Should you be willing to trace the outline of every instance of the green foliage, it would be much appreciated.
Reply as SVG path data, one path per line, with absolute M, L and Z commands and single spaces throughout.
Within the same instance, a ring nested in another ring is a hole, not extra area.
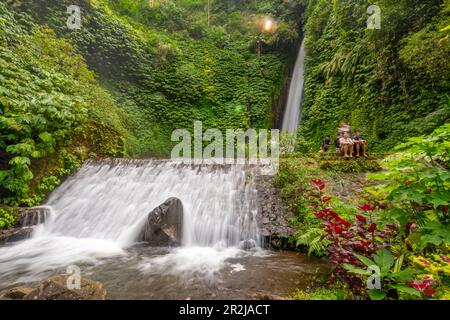
M 354 255 L 368 268 L 373 268 L 375 267 L 381 272 L 376 275 L 380 277 L 380 284 L 382 284 L 381 289 L 369 289 L 368 294 L 371 300 L 382 300 L 386 298 L 390 291 L 394 290 L 399 294 L 405 295 L 410 298 L 413 297 L 420 297 L 420 293 L 412 287 L 406 285 L 406 282 L 413 281 L 415 275 L 421 271 L 411 268 L 406 268 L 402 270 L 399 268 L 395 268 L 396 261 L 394 255 L 388 250 L 384 248 L 376 250 L 374 257 L 371 259 L 361 255 L 357 254 Z M 366 276 L 365 280 L 374 274 L 370 269 L 357 268 L 349 264 L 344 264 L 343 266 L 348 272 Z
M 369 298 L 373 300 L 390 299 L 448 299 L 450 291 L 450 254 L 449 202 L 450 124 L 446 123 L 428 135 L 412 138 L 396 147 L 397 153 L 389 156 L 381 164 L 385 167 L 383 172 L 367 174 L 369 178 L 377 182 L 369 181 L 373 186 L 365 188 L 370 194 L 361 201 L 370 201 L 359 207 L 360 213 L 353 200 L 349 203 L 337 198 L 332 198 L 323 194 L 315 195 L 309 189 L 307 185 L 311 179 L 320 191 L 325 185 L 322 179 L 340 180 L 344 174 L 338 175 L 319 168 L 321 164 L 313 159 L 286 157 L 281 160 L 280 169 L 274 181 L 276 186 L 280 188 L 289 208 L 297 213 L 297 217 L 293 221 L 298 231 L 294 239 L 300 248 L 306 248 L 310 254 L 326 256 L 335 267 L 332 279 L 346 291 L 346 295 L 356 298 Z M 380 271 L 381 289 L 366 290 L 366 282 L 376 276 L 373 270 L 377 267 Z M 369 236 L 364 246 L 351 247 L 368 231 Z M 343 234 L 341 248 L 336 250 L 336 242 L 329 239 Z M 322 224 L 313 218 L 308 218 L 311 212 L 322 219 Z M 315 200 L 323 203 L 322 211 L 318 211 Z
M 147 0 L 93 1 L 83 0 L 78 3 L 83 13 L 82 29 L 75 31 L 69 30 L 62 21 L 67 21 L 66 7 L 73 3 L 68 0 L 20 0 L 10 4 L 16 12 L 27 12 L 36 22 L 48 24 L 61 37 L 71 39 L 79 52 L 83 54 L 89 67 L 97 73 L 115 97 L 121 109 L 121 119 L 128 132 L 121 132 L 125 137 L 125 148 L 128 155 L 135 156 L 168 156 L 173 145 L 169 138 L 174 129 L 183 128 L 192 129 L 194 120 L 202 120 L 204 128 L 265 128 L 271 125 L 271 98 L 277 95 L 284 81 L 289 51 L 298 39 L 297 29 L 299 24 L 296 14 L 300 9 L 299 5 L 266 2 L 245 4 L 230 2 L 225 5 L 214 2 L 212 13 L 212 25 L 208 27 L 203 1 L 157 1 L 152 9 Z M 273 39 L 264 45 L 264 54 L 258 59 L 249 40 L 260 32 L 257 27 L 261 16 L 276 15 L 280 26 Z M 228 26 L 229 18 L 233 23 L 238 29 Z
M 376 194 L 386 197 L 391 203 L 379 221 L 386 224 L 393 223 L 399 230 L 398 234 L 391 245 L 390 252 L 386 249 L 380 249 L 372 260 L 356 255 L 367 266 L 376 265 L 380 268 L 383 285 L 383 289 L 369 292 L 371 299 L 382 299 L 389 296 L 392 298 L 392 289 L 400 298 L 422 298 L 437 297 L 444 298 L 448 296 L 450 258 L 448 256 L 450 245 L 449 191 L 450 135 L 450 124 L 446 123 L 427 136 L 411 138 L 396 148 L 400 153 L 388 158 L 385 164 L 388 171 L 370 175 L 371 178 L 389 182 L 370 189 Z M 346 265 L 346 269 L 351 272 L 368 276 L 367 271 Z
M 398 146 L 396 150 L 403 150 L 385 163 L 389 171 L 369 176 L 374 179 L 391 181 L 389 183 L 376 188 L 380 191 L 388 194 L 387 199 L 391 200 L 395 205 L 391 216 L 398 218 L 404 229 L 407 222 L 412 221 L 422 226 L 429 222 L 436 221 L 448 225 L 450 221 L 448 210 L 450 195 L 450 176 L 449 172 L 450 154 L 450 124 L 446 123 L 428 136 L 411 138 L 405 143 Z
M 344 294 L 342 290 L 334 289 L 329 289 L 321 287 L 319 287 L 308 291 L 306 290 L 297 290 L 293 293 L 292 298 L 294 300 L 341 300 L 344 298 Z
M 31 190 L 32 180 L 40 180 L 42 174 L 32 165 L 39 159 L 47 159 L 63 147 L 70 145 L 74 136 L 85 130 L 89 135 L 89 122 L 86 126 L 87 117 L 102 118 L 101 130 L 90 134 L 96 138 L 92 143 L 111 150 L 102 150 L 102 155 L 118 155 L 123 146 L 104 134 L 111 130 L 120 135 L 116 130 L 124 130 L 118 122 L 114 102 L 97 84 L 93 73 L 89 71 L 82 57 L 77 54 L 71 44 L 66 41 L 56 38 L 54 32 L 47 28 L 29 24 L 30 33 L 25 27 L 21 27 L 14 17 L 2 4 L 0 10 L 0 40 L 2 44 L 0 51 L 0 192 L 2 203 L 15 205 L 27 203 L 37 190 Z M 57 185 L 56 180 L 51 183 L 48 179 L 43 183 L 48 186 L 40 191 L 49 191 Z M 118 129 L 111 129 L 115 124 Z M 42 195 L 35 195 L 42 200 Z M 111 143 L 117 144 L 111 147 Z
M 8 229 L 13 227 L 16 224 L 17 218 L 18 213 L 16 209 L 5 207 L 0 207 L 0 230 L 4 229 Z

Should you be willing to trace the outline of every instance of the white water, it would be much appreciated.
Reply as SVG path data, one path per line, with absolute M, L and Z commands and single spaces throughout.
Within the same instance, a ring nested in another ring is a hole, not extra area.
M 193 167 L 170 161 L 134 160 L 110 160 L 102 163 L 89 162 L 53 192 L 46 203 L 52 210 L 52 215 L 44 224 L 37 227 L 32 238 L 10 246 L 0 247 L 0 287 L 14 283 L 40 280 L 47 272 L 73 264 L 96 264 L 102 258 L 126 254 L 126 248 L 133 245 L 149 213 L 170 197 L 177 197 L 182 201 L 184 210 L 182 248 L 177 248 L 167 255 L 151 259 L 136 267 L 144 271 L 162 271 L 184 273 L 188 270 L 204 271 L 208 275 L 221 267 L 227 258 L 245 254 L 237 248 L 241 240 L 259 241 L 256 219 L 256 191 L 251 173 L 241 167 L 207 166 Z
M 305 38 L 304 38 L 300 48 L 293 72 L 288 95 L 288 99 L 284 114 L 282 126 L 282 132 L 286 132 L 295 135 L 297 129 L 300 121 L 301 111 L 301 106 L 303 97 L 304 79 L 304 62 L 306 54 L 305 47 Z

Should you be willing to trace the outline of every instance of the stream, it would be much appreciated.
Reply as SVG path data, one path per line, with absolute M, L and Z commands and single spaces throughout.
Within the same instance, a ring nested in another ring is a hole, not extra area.
M 106 287 L 109 299 L 247 299 L 260 295 L 288 295 L 296 288 L 301 288 L 310 283 L 315 274 L 325 272 L 327 266 L 319 259 L 291 252 L 273 252 L 262 248 L 257 216 L 257 193 L 254 181 L 255 172 L 250 168 L 230 166 L 190 166 L 167 160 L 135 160 L 112 159 L 100 161 L 88 161 L 77 173 L 70 177 L 51 194 L 45 204 L 52 211 L 45 223 L 37 226 L 30 239 L 0 247 L 0 289 L 21 285 L 34 285 L 53 274 L 64 273 L 68 266 L 75 265 L 80 268 L 82 276 L 102 282 Z M 137 238 L 150 212 L 170 197 L 177 197 L 183 203 L 183 217 L 181 247 L 151 247 L 138 243 Z M 255 243 L 251 249 L 243 250 L 242 243 Z

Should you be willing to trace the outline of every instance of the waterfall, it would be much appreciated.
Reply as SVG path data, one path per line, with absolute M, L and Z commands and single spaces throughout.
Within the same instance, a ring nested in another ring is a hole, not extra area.
M 32 238 L 14 245 L 0 248 L 0 264 L 3 275 L 19 272 L 24 275 L 21 281 L 34 280 L 36 274 L 75 263 L 92 263 L 101 258 L 124 254 L 124 249 L 134 244 L 138 235 L 150 212 L 170 197 L 177 197 L 183 202 L 183 230 L 182 247 L 188 249 L 202 247 L 208 248 L 221 247 L 225 250 L 238 247 L 241 241 L 250 240 L 258 243 L 259 239 L 256 218 L 256 192 L 251 169 L 237 166 L 201 165 L 193 166 L 167 160 L 116 160 L 89 161 L 75 174 L 69 178 L 51 194 L 46 204 L 52 209 L 52 214 L 44 224 L 37 226 Z
M 295 135 L 298 126 L 300 121 L 301 111 L 301 107 L 303 95 L 304 81 L 304 62 L 306 54 L 305 47 L 305 38 L 304 38 L 301 45 L 294 68 L 289 90 L 287 103 L 285 108 L 282 126 L 282 132 L 286 132 Z

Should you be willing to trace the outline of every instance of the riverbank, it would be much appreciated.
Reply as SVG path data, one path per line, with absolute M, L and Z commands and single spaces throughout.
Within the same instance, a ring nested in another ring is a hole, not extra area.
M 295 299 L 320 299 L 324 295 L 341 299 L 397 300 L 402 299 L 449 299 L 450 236 L 448 232 L 449 214 L 449 160 L 448 156 L 449 124 L 445 124 L 426 137 L 411 138 L 407 143 L 398 146 L 392 155 L 383 155 L 383 159 L 366 160 L 362 159 L 345 160 L 331 156 L 304 156 L 300 154 L 293 154 L 281 160 L 280 169 L 272 183 L 278 188 L 287 209 L 295 213 L 292 223 L 296 230 L 291 240 L 298 250 L 327 259 L 333 271 L 329 277 L 310 290 L 300 290 L 293 293 Z M 334 166 L 323 165 L 330 161 L 330 157 L 334 157 Z

